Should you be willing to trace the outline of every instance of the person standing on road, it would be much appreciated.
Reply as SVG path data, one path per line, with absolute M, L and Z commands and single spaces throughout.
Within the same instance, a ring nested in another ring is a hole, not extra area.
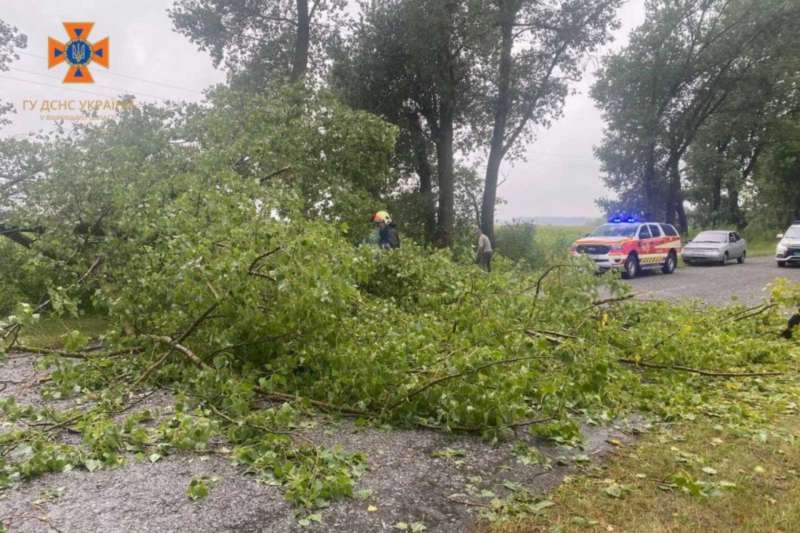
M 476 261 L 479 266 L 487 272 L 491 272 L 491 263 L 493 252 L 491 241 L 481 230 L 480 226 L 476 226 L 476 235 L 478 239 Z

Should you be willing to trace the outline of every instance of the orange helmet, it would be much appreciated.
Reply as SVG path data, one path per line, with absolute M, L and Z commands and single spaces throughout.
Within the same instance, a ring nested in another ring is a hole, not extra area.
M 372 222 L 383 222 L 387 224 L 391 222 L 391 218 L 388 212 L 383 210 L 375 213 L 372 218 Z

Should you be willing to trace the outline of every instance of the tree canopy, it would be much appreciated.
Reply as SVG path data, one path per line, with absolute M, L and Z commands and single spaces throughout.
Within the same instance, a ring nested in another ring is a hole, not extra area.
M 654 218 L 678 224 L 685 233 L 689 224 L 686 212 L 687 184 L 694 183 L 696 187 L 687 196 L 697 202 L 699 216 L 717 217 L 721 212 L 721 184 L 725 182 L 728 204 L 725 221 L 743 223 L 741 214 L 742 188 L 755 167 L 754 161 L 767 114 L 790 112 L 789 96 L 796 71 L 786 59 L 796 54 L 797 38 L 793 29 L 800 15 L 796 4 L 779 0 L 770 2 L 705 0 L 666 2 L 654 0 L 647 3 L 647 20 L 632 33 L 628 46 L 606 57 L 592 92 L 607 121 L 605 136 L 596 153 L 603 165 L 607 185 L 619 194 L 618 200 L 602 204 L 610 210 L 641 211 Z M 713 157 L 703 145 L 721 153 L 730 152 L 729 165 L 738 168 L 739 178 L 723 177 L 725 170 L 712 164 Z M 710 184 L 710 198 L 699 192 Z M 731 126 L 740 128 L 735 134 Z M 708 206 L 715 215 L 704 210 Z

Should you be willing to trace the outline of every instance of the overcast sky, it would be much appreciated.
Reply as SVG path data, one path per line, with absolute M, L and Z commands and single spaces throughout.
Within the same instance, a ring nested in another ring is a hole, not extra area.
M 0 131 L 1 136 L 20 136 L 52 125 L 37 112 L 23 109 L 22 100 L 67 99 L 81 100 L 110 98 L 122 93 L 133 93 L 140 101 L 201 100 L 203 88 L 226 79 L 224 73 L 214 69 L 207 54 L 200 52 L 184 37 L 174 32 L 166 10 L 173 0 L 110 1 L 106 0 L 1 0 L 0 18 L 15 26 L 28 36 L 28 46 L 8 72 L 0 72 L 0 99 L 14 103 L 18 112 L 10 117 L 14 123 Z M 600 142 L 603 126 L 600 114 L 588 96 L 596 61 L 588 60 L 586 77 L 576 88 L 579 93 L 569 97 L 562 118 L 548 130 L 538 132 L 538 139 L 527 148 L 527 161 L 504 165 L 501 172 L 505 181 L 498 194 L 508 202 L 498 209 L 498 218 L 505 220 L 522 217 L 563 216 L 599 216 L 594 199 L 607 194 L 599 177 L 599 167 L 593 156 L 592 147 Z M 48 35 L 63 42 L 68 39 L 62 24 L 66 21 L 90 21 L 96 23 L 88 40 L 92 42 L 108 36 L 110 40 L 110 69 L 93 64 L 90 71 L 96 83 L 84 85 L 66 85 L 61 83 L 67 69 L 63 64 L 48 71 L 46 58 Z M 624 44 L 628 32 L 644 20 L 644 0 L 629 0 L 619 12 L 622 25 L 610 47 L 616 48 Z

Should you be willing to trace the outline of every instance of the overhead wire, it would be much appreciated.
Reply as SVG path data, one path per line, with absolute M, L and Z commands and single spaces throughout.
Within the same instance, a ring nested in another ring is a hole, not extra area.
M 168 88 L 181 90 L 201 95 L 204 93 L 198 90 L 163 82 L 160 81 L 150 80 L 113 71 L 107 71 L 106 74 L 110 76 L 123 78 L 150 84 L 163 86 Z M 47 60 L 47 56 L 19 50 L 14 53 L 16 53 L 40 59 Z
M 163 97 L 119 87 L 109 86 L 95 83 L 91 85 L 95 87 L 117 91 L 121 93 L 139 95 L 160 100 L 169 100 L 169 98 L 165 98 Z M 9 70 L 41 77 L 58 82 L 61 79 L 43 73 L 39 73 L 22 69 L 15 67 L 9 67 Z
M 95 92 L 64 85 L 56 85 L 44 83 L 38 81 L 15 77 L 0 73 L 0 80 L 9 80 L 47 87 L 55 88 L 67 91 L 78 92 L 106 98 L 112 97 L 111 95 Z

